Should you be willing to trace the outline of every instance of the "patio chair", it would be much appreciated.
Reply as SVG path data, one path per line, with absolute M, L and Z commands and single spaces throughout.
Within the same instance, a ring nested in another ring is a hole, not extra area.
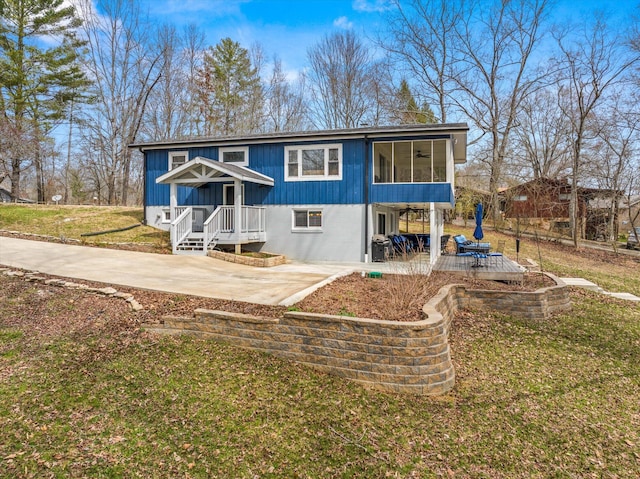
M 506 242 L 503 240 L 499 240 L 496 248 L 494 252 L 490 252 L 486 255 L 488 256 L 490 261 L 495 261 L 497 265 L 498 258 L 499 259 L 500 259 L 503 265 L 504 259 L 504 250 Z
M 410 241 L 406 237 L 402 235 L 390 235 L 389 238 L 391 240 L 391 244 L 394 255 L 405 255 L 410 253 L 412 249 Z
M 464 235 L 456 235 L 453 237 L 456 247 L 456 254 L 464 253 L 466 252 L 465 247 L 466 246 L 471 245 L 473 242 L 469 240 L 468 241 Z
M 471 263 L 472 265 L 472 260 L 475 260 L 474 255 L 474 253 L 470 252 L 460 252 L 455 254 L 456 257 L 460 257 L 464 259 L 464 265 L 465 269 L 470 267 Z

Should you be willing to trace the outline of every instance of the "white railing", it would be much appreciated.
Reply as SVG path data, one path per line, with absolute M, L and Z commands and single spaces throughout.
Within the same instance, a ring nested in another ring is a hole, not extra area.
M 235 215 L 234 206 L 220 206 L 219 223 L 219 228 L 220 232 L 225 233 L 234 233 L 235 229 L 234 224 L 235 223 L 234 218 Z
M 223 240 L 224 244 L 237 243 L 248 238 L 254 240 L 258 238 L 257 233 L 265 233 L 266 227 L 266 211 L 264 207 L 248 206 L 242 206 L 240 211 L 241 219 L 241 227 L 239 232 L 235 227 L 235 206 L 218 206 L 203 223 L 203 252 L 206 253 L 212 243 L 215 244 Z M 174 209 L 174 213 L 178 216 L 171 224 L 171 233 L 173 252 L 176 253 L 178 245 L 193 233 L 192 207 L 181 206 Z
M 177 251 L 177 246 L 192 233 L 192 211 L 191 207 L 179 207 L 183 210 L 171 224 L 171 230 L 172 248 L 174 255 Z
M 266 216 L 264 207 L 248 206 L 242 206 L 242 224 L 241 233 L 253 233 L 257 232 L 261 233 L 265 232 L 266 223 L 265 218 Z
M 178 206 L 174 208 L 174 219 L 178 218 L 187 208 L 191 208 L 187 206 Z
M 217 207 L 204 223 L 203 230 L 203 248 L 205 252 L 208 250 L 209 246 L 216 238 L 220 231 L 220 227 L 219 222 L 221 207 Z

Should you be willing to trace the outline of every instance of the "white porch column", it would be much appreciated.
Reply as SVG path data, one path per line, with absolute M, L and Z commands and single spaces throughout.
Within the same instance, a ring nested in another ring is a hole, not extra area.
M 242 182 L 238 179 L 234 179 L 234 235 L 236 239 L 235 249 L 235 253 L 240 255 L 241 251 L 240 237 L 242 229 Z
M 430 230 L 430 261 L 433 265 L 433 259 L 437 253 L 439 243 L 440 239 L 437 229 L 436 214 L 435 208 L 435 204 L 433 202 L 429 204 Z
M 434 265 L 441 254 L 441 241 L 444 231 L 444 224 L 443 213 L 441 209 L 436 207 L 435 203 L 430 203 L 430 261 L 431 265 Z
M 173 182 L 170 185 L 170 219 L 171 225 L 176 218 L 177 198 L 177 184 Z M 174 233 L 173 228 L 170 228 L 170 233 L 171 239 L 173 242 L 173 235 Z

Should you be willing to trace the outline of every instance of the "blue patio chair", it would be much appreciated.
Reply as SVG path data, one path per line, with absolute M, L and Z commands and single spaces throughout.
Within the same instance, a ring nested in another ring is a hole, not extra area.
M 397 255 L 402 255 L 407 254 L 411 252 L 411 244 L 405 236 L 401 235 L 390 235 L 389 238 L 391 240 L 391 244 L 393 249 L 393 253 Z

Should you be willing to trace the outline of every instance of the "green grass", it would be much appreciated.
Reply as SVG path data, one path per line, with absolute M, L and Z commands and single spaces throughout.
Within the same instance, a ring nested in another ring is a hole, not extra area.
M 358 477 L 369 478 L 398 477 L 637 477 L 640 472 L 640 420 L 637 401 L 640 396 L 640 311 L 637 306 L 585 292 L 576 292 L 573 311 L 545 321 L 528 321 L 503 315 L 467 311 L 456 320 L 451 338 L 458 383 L 451 394 L 437 398 L 381 394 L 286 361 L 214 342 L 183 337 L 158 337 L 116 329 L 63 331 L 45 337 L 20 328 L 0 329 L 0 351 L 13 351 L 11 357 L 0 356 L 0 477 Z M 0 299 L 0 311 L 17 311 L 16 302 Z M 28 304 L 36 289 L 21 291 L 22 303 Z M 64 309 L 52 306 L 48 314 L 65 314 Z
M 573 310 L 539 322 L 481 311 L 463 312 L 455 319 L 450 339 L 457 384 L 451 393 L 435 398 L 382 394 L 280 359 L 214 342 L 184 337 L 158 337 L 116 325 L 136 319 L 134 313 L 112 312 L 107 299 L 96 299 L 95 311 L 78 311 L 78 292 L 47 292 L 20 279 L 0 276 L 0 467 L 0 477 L 113 477 L 194 478 L 225 477 L 377 478 L 394 477 L 531 478 L 630 478 L 640 476 L 640 306 L 583 291 L 572 292 Z M 617 287 L 640 295 L 636 263 L 612 264 L 548 246 L 540 251 L 545 269 L 564 275 L 585 277 L 613 290 Z M 28 213 L 0 208 L 2 224 L 19 224 Z M 37 207 L 30 221 L 61 221 L 76 214 L 57 216 Z M 539 260 L 537 243 L 525 239 L 520 256 Z M 487 240 L 507 239 L 507 256 L 515 256 L 515 240 L 489 230 Z M 62 325 L 57 329 L 42 329 L 52 317 Z M 96 316 L 106 323 L 102 328 L 93 322 Z M 132 219 L 123 211 L 124 224 Z
M 168 233 L 146 226 L 141 226 L 122 232 L 118 232 L 95 236 L 83 237 L 82 234 L 123 228 L 141 223 L 143 216 L 143 208 L 119 207 L 89 206 L 22 205 L 0 204 L 0 229 L 51 236 L 63 239 L 76 239 L 88 244 L 101 245 L 105 243 L 149 243 L 155 245 L 165 245 L 168 241 Z

